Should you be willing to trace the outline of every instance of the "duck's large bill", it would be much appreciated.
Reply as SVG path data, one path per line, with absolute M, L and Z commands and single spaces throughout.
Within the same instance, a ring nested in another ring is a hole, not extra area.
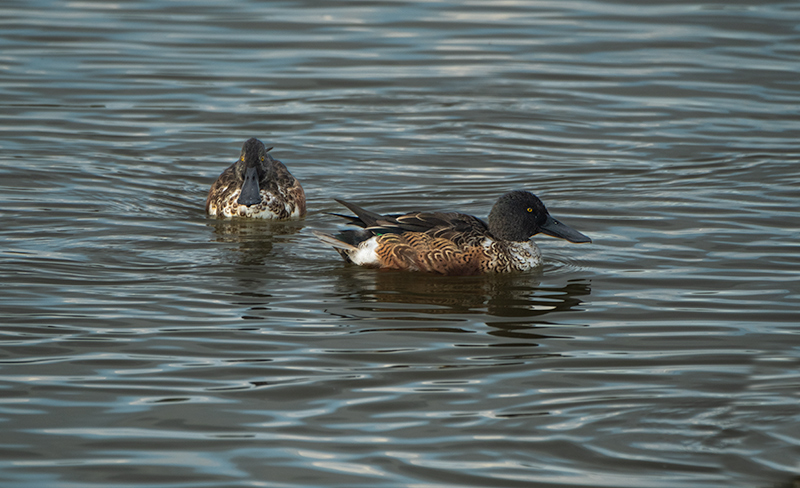
M 237 202 L 241 205 L 251 206 L 261 202 L 260 188 L 258 182 L 258 174 L 255 167 L 251 167 L 247 169 L 242 187 L 240 196 Z
M 562 223 L 551 216 L 549 214 L 544 224 L 540 225 L 541 232 L 551 236 L 564 239 L 574 243 L 588 243 L 592 240 L 587 236 Z

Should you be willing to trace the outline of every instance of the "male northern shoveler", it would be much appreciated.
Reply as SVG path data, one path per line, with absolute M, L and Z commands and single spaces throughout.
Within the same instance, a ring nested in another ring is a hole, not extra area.
M 371 267 L 432 272 L 448 275 L 467 275 L 494 272 L 526 271 L 541 266 L 542 262 L 540 249 L 529 238 L 540 232 L 576 243 L 592 242 L 590 238 L 551 217 L 540 199 L 530 192 L 517 190 L 501 196 L 491 210 L 487 223 L 476 217 L 462 213 L 414 212 L 404 214 L 380 215 L 347 202 L 335 200 L 355 213 L 355 217 L 340 215 L 362 229 L 343 231 L 335 236 L 314 232 L 319 239 L 335 248 L 347 262 Z
M 306 206 L 304 191 L 300 184 L 280 161 L 272 158 L 264 144 L 256 138 L 250 138 L 243 145 L 239 159 L 224 171 L 212 185 L 206 201 L 206 211 L 209 216 L 232 217 L 236 216 L 269 219 L 282 219 L 305 216 Z

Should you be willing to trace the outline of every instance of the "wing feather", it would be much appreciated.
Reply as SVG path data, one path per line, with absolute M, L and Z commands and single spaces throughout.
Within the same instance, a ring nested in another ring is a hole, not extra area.
M 433 272 L 444 274 L 478 274 L 485 266 L 488 259 L 484 246 L 485 239 L 491 238 L 486 222 L 478 218 L 467 214 L 451 212 L 417 212 L 383 215 L 365 209 L 354 204 L 337 199 L 338 202 L 353 212 L 355 217 L 340 215 L 351 223 L 364 229 L 358 239 L 345 239 L 343 233 L 336 236 L 337 243 L 326 240 L 329 244 L 336 244 L 339 250 L 346 251 L 342 243 L 353 245 L 369 236 L 378 236 L 376 253 L 382 267 Z

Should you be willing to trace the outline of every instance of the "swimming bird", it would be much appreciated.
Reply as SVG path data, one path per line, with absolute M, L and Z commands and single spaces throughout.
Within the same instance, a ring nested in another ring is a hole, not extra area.
M 267 148 L 258 138 L 250 138 L 243 145 L 239 159 L 225 170 L 212 185 L 206 201 L 206 211 L 208 215 L 229 218 L 234 216 L 267 219 L 285 219 L 305 216 L 306 206 L 304 191 L 300 184 L 280 161 L 272 158 L 269 152 L 273 147 Z
M 351 210 L 356 216 L 333 214 L 347 219 L 360 229 L 345 230 L 335 236 L 314 231 L 320 240 L 334 247 L 346 261 L 369 267 L 430 272 L 446 275 L 466 275 L 530 270 L 542 266 L 541 251 L 530 238 L 534 235 L 542 233 L 577 243 L 591 242 L 590 238 L 551 217 L 540 199 L 528 191 L 516 190 L 502 195 L 493 206 L 486 222 L 474 216 L 455 212 L 412 212 L 404 214 L 381 215 L 341 200 L 336 201 Z

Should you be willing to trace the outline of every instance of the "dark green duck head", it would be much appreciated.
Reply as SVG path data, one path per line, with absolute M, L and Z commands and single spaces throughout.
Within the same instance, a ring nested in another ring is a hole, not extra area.
M 505 194 L 498 199 L 491 211 L 488 218 L 489 230 L 495 238 L 509 241 L 522 242 L 529 240 L 531 236 L 541 233 L 567 240 L 574 243 L 584 243 L 591 242 L 590 238 L 555 219 L 549 213 L 540 199 L 528 191 L 517 190 Z
M 262 142 L 256 138 L 250 138 L 243 145 L 239 159 L 236 164 L 236 171 L 237 179 L 242 180 L 240 196 L 237 201 L 240 205 L 250 206 L 261 203 L 261 189 L 265 182 L 269 180 L 272 168 L 271 159 L 267 152 L 273 148 L 266 148 Z

